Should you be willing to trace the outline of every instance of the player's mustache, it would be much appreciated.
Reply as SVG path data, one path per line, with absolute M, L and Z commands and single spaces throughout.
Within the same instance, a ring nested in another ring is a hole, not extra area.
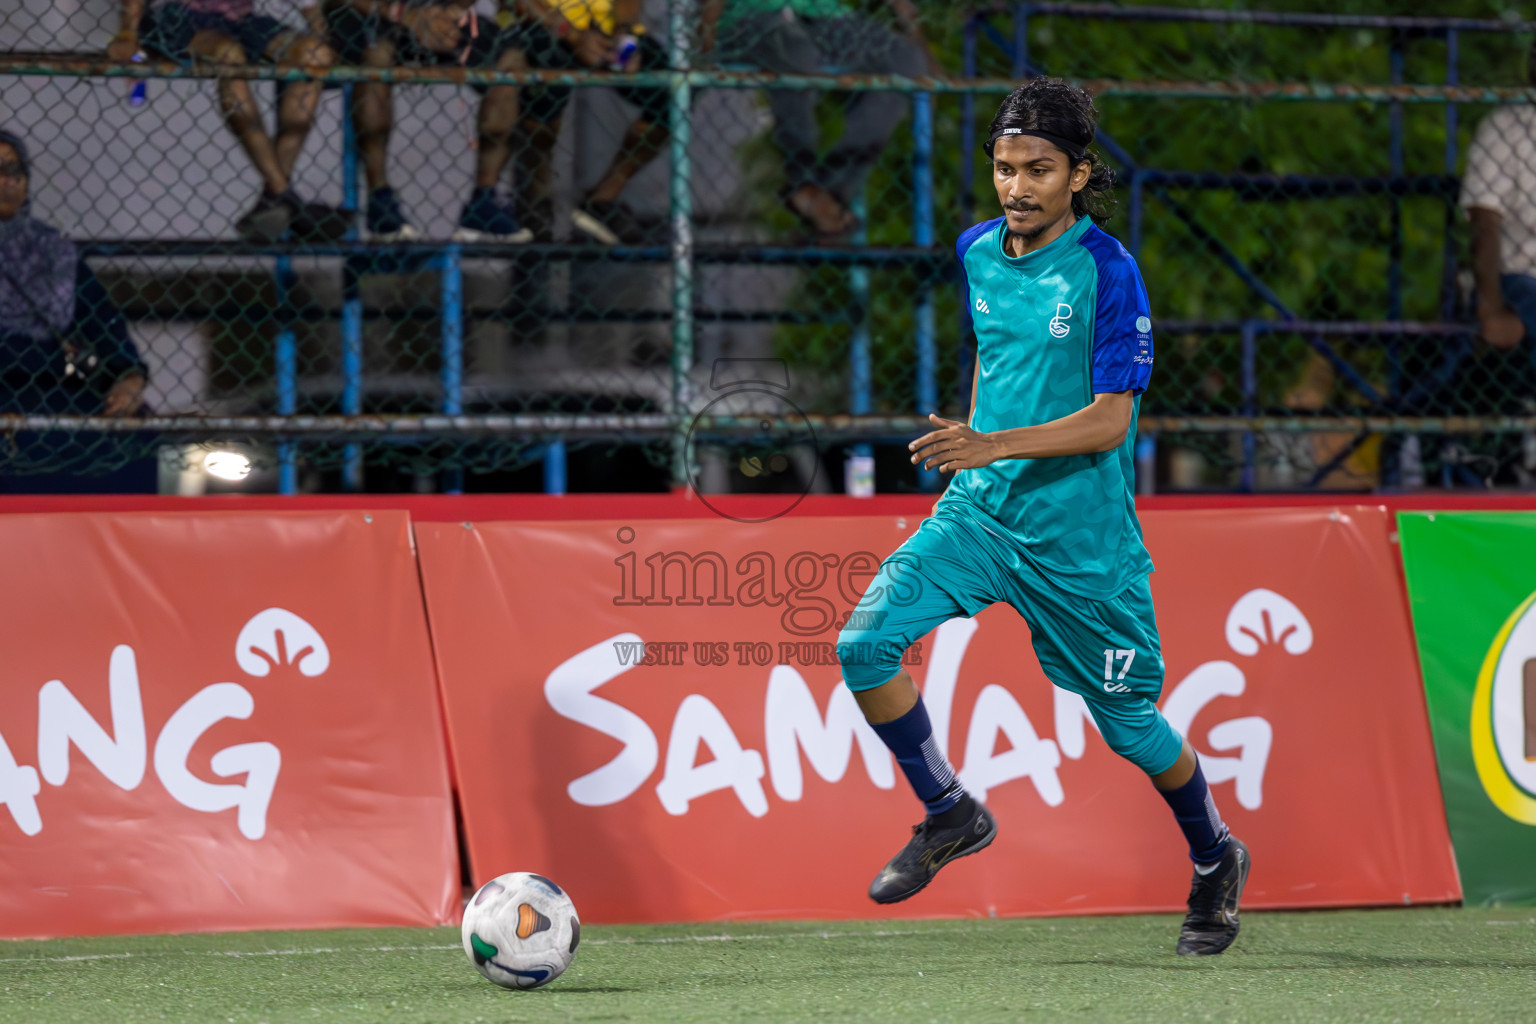
M 1042 209 L 1039 205 L 1020 203 L 1007 203 L 1004 208 L 1011 211 L 1022 212 L 1037 211 Z

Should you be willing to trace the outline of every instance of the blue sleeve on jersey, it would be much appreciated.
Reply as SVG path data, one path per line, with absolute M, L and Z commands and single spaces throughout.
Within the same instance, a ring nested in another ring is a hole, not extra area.
M 956 254 L 959 262 L 961 283 L 959 295 L 963 320 L 963 330 L 968 333 L 973 330 L 972 313 L 973 309 L 969 291 L 969 284 L 964 262 L 966 251 L 983 235 L 996 225 L 1001 217 L 974 225 L 963 232 L 959 237 L 956 244 Z
M 1098 282 L 1092 360 L 1092 389 L 1094 393 L 1144 392 L 1149 383 L 1153 361 L 1153 347 L 1149 298 L 1134 259 L 1114 238 L 1095 228 L 1084 234 L 1082 243 L 1094 257 L 1098 273 Z

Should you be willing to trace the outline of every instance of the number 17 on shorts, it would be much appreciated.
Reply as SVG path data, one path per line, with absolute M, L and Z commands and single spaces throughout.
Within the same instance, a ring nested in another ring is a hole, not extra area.
M 1135 649 L 1123 649 L 1105 648 L 1104 653 L 1104 691 L 1110 693 L 1128 693 L 1132 689 L 1119 680 L 1124 679 L 1130 670 L 1136 656 Z

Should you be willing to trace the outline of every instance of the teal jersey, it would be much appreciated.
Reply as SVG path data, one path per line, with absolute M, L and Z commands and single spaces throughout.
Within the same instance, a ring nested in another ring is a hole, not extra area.
M 1134 509 L 1134 444 L 1139 397 L 1149 382 L 1153 356 L 1149 300 L 1135 261 L 1119 242 L 1084 217 L 1047 246 L 1014 259 L 1004 252 L 1005 222 L 1000 218 L 967 229 L 956 246 L 963 270 L 962 298 L 975 327 L 980 375 L 970 426 L 983 433 L 1040 424 L 1061 418 L 1090 405 L 1096 393 L 1135 392 L 1131 427 L 1123 444 L 1109 452 L 1054 458 L 1000 460 L 984 468 L 959 470 L 939 503 L 938 515 L 969 515 L 1019 548 L 1059 587 L 1090 600 L 1108 601 L 1153 570 Z

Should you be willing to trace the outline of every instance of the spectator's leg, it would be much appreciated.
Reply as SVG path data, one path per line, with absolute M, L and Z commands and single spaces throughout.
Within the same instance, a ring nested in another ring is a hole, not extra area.
M 276 196 L 288 188 L 288 176 L 277 156 L 272 141 L 265 131 L 259 106 L 256 102 L 248 81 L 229 79 L 219 81 L 217 92 L 221 111 L 228 127 L 261 176 L 267 192 Z M 221 65 L 240 66 L 246 63 L 245 53 L 239 42 L 227 34 L 213 30 L 202 30 L 193 35 L 187 50 L 195 57 Z
M 559 134 L 563 112 L 572 91 L 566 87 L 539 87 L 527 90 L 519 102 L 520 127 L 513 144 L 516 161 L 516 181 L 519 212 L 536 239 L 547 240 L 552 237 L 553 219 L 551 171 L 553 152 Z M 517 48 L 522 51 L 526 66 L 537 69 L 584 70 L 569 49 L 540 24 L 526 27 L 517 38 Z
M 610 204 L 617 201 L 630 180 L 662 151 L 669 139 L 669 96 L 665 89 L 620 89 L 619 94 L 622 99 L 641 108 L 638 117 L 629 126 L 617 152 L 604 175 L 586 197 L 588 202 Z M 661 45 L 646 37 L 640 43 L 640 71 L 664 70 L 668 63 L 667 53 Z
M 553 191 L 552 176 L 553 152 L 560 131 L 561 121 L 557 114 L 552 121 L 526 116 L 520 122 L 519 141 L 516 147 L 518 199 L 520 211 L 525 211 L 537 238 L 546 238 L 551 227 Z
M 845 132 L 822 161 L 820 183 L 847 203 L 879 158 L 889 138 L 910 107 L 910 93 L 863 91 L 857 92 L 844 113 Z M 815 23 L 819 44 L 833 65 L 850 71 L 920 77 L 927 74 L 927 60 L 919 45 L 867 17 L 851 16 Z
M 742 63 L 779 73 L 812 74 L 820 71 L 826 59 L 809 24 L 803 20 L 788 21 L 776 13 L 745 16 L 734 23 L 728 35 L 722 37 L 719 44 L 719 60 L 723 63 Z M 784 159 L 786 175 L 791 191 L 803 185 L 816 183 L 819 139 L 815 115 L 817 92 L 809 90 L 769 90 L 768 99 L 775 119 L 774 140 Z
M 367 184 L 370 191 L 388 187 L 387 166 L 387 149 L 392 126 L 392 87 L 388 84 L 359 82 L 353 86 L 353 119 L 358 152 L 362 163 Z M 395 47 L 389 39 L 379 38 L 364 50 L 362 60 L 364 66 L 379 68 L 394 67 L 396 59 Z
M 278 110 L 278 126 L 274 148 L 285 181 L 289 180 L 302 145 L 310 130 L 323 85 L 320 81 L 289 82 L 282 94 Z M 272 39 L 266 49 L 266 56 L 284 67 L 297 67 L 316 72 L 328 71 L 335 63 L 335 53 L 323 40 L 313 34 L 298 32 L 283 32 Z
M 479 108 L 477 129 L 479 141 L 477 157 L 475 183 L 476 188 L 490 188 L 496 185 L 512 154 L 512 136 L 519 117 L 519 91 L 517 86 L 493 86 L 486 91 Z M 495 70 L 508 73 L 526 70 L 527 65 L 523 52 L 513 49 L 502 53 L 494 64 Z
M 602 203 L 616 202 L 628 182 L 658 154 L 668 141 L 669 133 L 666 124 L 637 119 L 628 128 L 619 149 L 605 174 L 589 193 L 587 200 Z

